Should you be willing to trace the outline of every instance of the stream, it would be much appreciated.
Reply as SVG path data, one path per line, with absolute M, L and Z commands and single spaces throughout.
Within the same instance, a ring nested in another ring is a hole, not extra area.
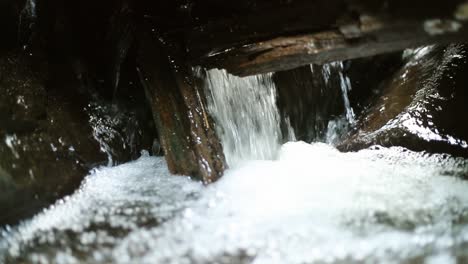
M 229 166 L 222 179 L 208 187 L 187 177 L 170 175 L 163 157 L 151 157 L 147 152 L 143 152 L 138 160 L 113 167 L 100 167 L 92 170 L 78 190 L 32 218 L 16 226 L 3 229 L 0 236 L 0 263 L 284 263 L 468 263 L 468 183 L 468 160 L 444 154 L 428 154 L 399 147 L 386 148 L 375 146 L 358 152 L 342 153 L 329 144 L 323 143 L 288 142 L 282 145 L 276 106 L 275 88 L 269 75 L 240 78 L 227 75 L 225 71 L 214 70 L 207 72 L 208 109 L 215 120 Z M 352 110 L 347 103 L 343 118 L 352 119 Z M 341 75 L 343 85 L 349 85 Z M 342 91 L 346 97 L 347 88 Z
M 283 145 L 278 159 L 269 161 L 250 161 L 237 168 L 228 170 L 220 181 L 208 187 L 184 177 L 175 177 L 170 175 L 162 158 L 151 157 L 144 153 L 139 160 L 115 167 L 95 169 L 75 194 L 60 201 L 55 205 L 15 228 L 3 231 L 0 246 L 0 260 L 39 263 L 314 263 L 376 263 L 462 263 L 468 259 L 468 183 L 457 177 L 466 176 L 467 161 L 442 155 L 426 155 L 399 148 L 376 148 L 344 154 L 325 144 L 296 142 Z

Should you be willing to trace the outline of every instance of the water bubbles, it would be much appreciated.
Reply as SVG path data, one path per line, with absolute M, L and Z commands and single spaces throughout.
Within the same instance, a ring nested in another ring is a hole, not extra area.
M 170 175 L 162 158 L 143 156 L 137 161 L 112 168 L 97 168 L 85 181 L 79 191 L 18 227 L 2 231 L 0 239 L 0 261 L 6 257 L 14 260 L 19 257 L 27 261 L 49 263 L 63 262 L 122 263 L 134 262 L 145 263 L 179 263 L 184 259 L 189 263 L 230 263 L 236 261 L 240 263 L 319 263 L 406 262 L 417 259 L 428 264 L 454 260 L 458 257 L 467 257 L 463 248 L 468 244 L 468 182 L 459 179 L 468 171 L 468 160 L 444 155 L 429 155 L 400 148 L 375 147 L 355 153 L 341 153 L 328 144 L 285 143 L 275 160 L 251 161 L 235 169 L 228 170 L 220 181 L 207 187 L 188 178 Z

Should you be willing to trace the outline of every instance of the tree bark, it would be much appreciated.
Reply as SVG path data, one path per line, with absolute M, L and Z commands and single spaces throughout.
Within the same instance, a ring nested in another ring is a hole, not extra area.
M 189 54 L 194 64 L 198 64 L 210 68 L 225 68 L 232 74 L 243 76 L 287 70 L 313 63 L 320 64 L 376 55 L 430 44 L 460 42 L 468 40 L 467 20 L 468 16 L 468 4 L 461 0 L 437 1 L 424 2 L 417 0 L 413 2 L 395 0 L 375 3 L 377 1 L 330 1 L 329 7 L 325 6 L 323 1 L 316 1 L 308 3 L 301 3 L 303 10 L 309 10 L 308 16 L 315 19 L 306 19 L 301 11 L 293 8 L 271 11 L 267 18 L 259 16 L 256 20 L 251 13 L 245 19 L 237 18 L 241 26 L 235 26 L 226 21 L 212 22 L 209 26 L 201 27 L 200 34 L 195 30 L 187 36 Z M 290 21 L 292 14 L 296 14 L 297 18 Z M 268 27 L 264 19 L 272 23 Z
M 206 183 L 214 182 L 222 175 L 225 168 L 225 160 L 220 142 L 215 132 L 211 119 L 205 109 L 203 92 L 190 68 L 176 55 L 169 56 L 164 46 L 150 34 L 141 33 L 139 38 L 140 50 L 138 57 L 138 70 L 152 108 L 161 143 L 169 169 L 171 173 L 194 176 Z

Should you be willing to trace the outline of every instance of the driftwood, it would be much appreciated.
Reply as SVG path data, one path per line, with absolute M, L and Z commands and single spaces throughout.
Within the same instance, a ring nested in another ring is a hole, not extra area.
M 437 1 L 407 3 L 397 0 L 381 3 L 372 3 L 376 1 L 315 1 L 308 3 L 301 2 L 298 9 L 290 7 L 283 10 L 270 10 L 264 22 L 262 15 L 255 19 L 255 14 L 249 14 L 244 18 L 222 20 L 198 27 L 187 34 L 187 47 L 192 63 L 202 65 L 209 68 L 224 68 L 234 74 L 242 76 L 286 70 L 313 63 L 318 64 L 370 56 L 425 45 L 439 43 L 464 42 L 468 39 L 467 18 L 468 20 L 468 4 L 461 0 Z M 306 9 L 309 18 L 305 18 L 304 11 Z M 294 14 L 298 15 L 296 19 L 290 20 Z M 325 7 L 324 2 L 330 3 Z
M 214 182 L 223 174 L 225 167 L 225 161 L 220 141 L 215 132 L 212 122 L 205 109 L 203 91 L 199 86 L 199 82 L 190 69 L 179 62 L 178 56 L 170 56 L 165 47 L 156 39 L 149 34 L 140 34 L 139 39 L 138 71 L 152 109 L 161 144 L 169 169 L 173 174 L 190 175 L 206 183 Z

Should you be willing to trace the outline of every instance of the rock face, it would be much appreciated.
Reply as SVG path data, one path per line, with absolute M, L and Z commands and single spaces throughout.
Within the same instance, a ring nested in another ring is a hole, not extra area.
M 43 58 L 36 58 L 16 52 L 0 58 L 0 129 L 0 225 L 14 223 L 20 219 L 29 216 L 63 196 L 74 191 L 91 168 L 98 166 L 127 161 L 137 156 L 141 149 L 150 149 L 154 134 L 147 130 L 142 131 L 135 113 L 122 108 L 116 109 L 101 103 L 87 93 L 78 89 L 78 82 L 59 80 L 50 77 L 48 64 L 43 62 Z
M 18 32 L 20 12 L 22 7 L 20 1 L 12 0 L 4 0 L 0 2 L 0 29 L 2 42 L 1 40 L 0 45 L 0 54 L 3 49 L 7 49 L 13 47 L 17 44 L 18 38 Z
M 326 134 L 330 135 L 333 124 L 341 123 L 342 129 L 347 129 L 346 120 L 338 121 L 344 118 L 349 120 L 348 111 L 351 111 L 351 120 L 356 116 L 360 116 L 369 103 L 369 99 L 378 91 L 377 87 L 383 79 L 387 79 L 402 66 L 401 52 L 395 53 L 320 65 L 312 64 L 291 70 L 276 72 L 273 77 L 278 94 L 278 106 L 282 116 L 282 135 L 288 135 L 288 129 L 293 128 L 296 139 L 308 142 L 319 141 L 330 141 Z
M 433 153 L 448 153 L 458 156 L 468 157 L 468 130 L 467 119 L 464 113 L 468 94 L 466 87 L 468 80 L 466 73 L 468 69 L 467 49 L 466 45 L 451 45 L 447 47 L 430 46 L 406 52 L 406 64 L 389 79 L 382 83 L 382 92 L 372 106 L 359 122 L 358 129 L 338 147 L 346 151 L 362 149 L 373 145 L 392 146 L 402 146 L 417 151 L 427 151 Z
M 138 69 L 147 94 L 148 99 L 153 109 L 153 113 L 160 140 L 170 171 L 175 174 L 191 175 L 207 183 L 215 181 L 222 175 L 225 168 L 225 160 L 220 142 L 215 132 L 211 119 L 206 111 L 201 80 L 197 80 L 192 71 L 187 65 L 181 63 L 181 58 L 175 55 L 170 56 L 159 40 L 148 34 L 142 33 L 139 43 Z
M 78 107 L 66 99 L 66 92 L 55 91 L 49 93 L 46 89 L 46 80 L 47 72 L 43 71 L 45 65 L 36 66 L 31 63 L 29 58 L 19 55 L 11 55 L 0 59 L 1 74 L 0 89 L 3 96 L 1 100 L 2 125 L 0 147 L 0 164 L 3 181 L 0 202 L 2 212 L 0 222 L 9 222 L 26 214 L 30 214 L 33 208 L 43 207 L 76 188 L 82 178 L 92 166 L 105 163 L 107 159 L 104 153 L 100 153 L 100 144 L 93 139 L 91 126 L 82 126 L 87 123 L 88 118 L 82 106 Z
M 319 141 L 324 140 L 328 122 L 336 118 L 344 113 L 342 93 L 340 86 L 341 82 L 339 75 L 339 69 L 329 65 L 323 67 L 318 65 L 310 65 L 291 70 L 273 73 L 273 77 L 278 93 L 278 106 L 282 116 L 282 120 L 289 120 L 290 124 L 294 131 L 296 139 L 308 142 Z M 288 133 L 287 124 L 282 124 L 283 136 Z
M 387 80 L 393 76 L 405 63 L 403 56 L 403 51 L 398 51 L 398 52 L 363 58 L 347 61 L 346 74 L 349 77 L 352 89 L 349 94 L 350 104 L 357 117 L 361 116 L 370 106 L 372 99 L 375 99 L 376 95 L 380 93 L 380 85 L 383 80 Z

